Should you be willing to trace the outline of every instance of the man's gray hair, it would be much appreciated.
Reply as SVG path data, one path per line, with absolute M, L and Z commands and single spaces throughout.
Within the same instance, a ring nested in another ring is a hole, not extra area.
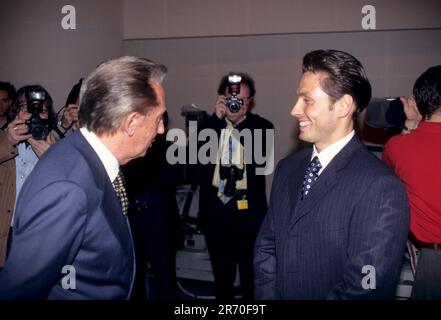
M 99 135 L 104 133 L 109 134 L 115 133 L 119 127 L 122 120 L 126 115 L 132 112 L 138 112 L 145 115 L 151 109 L 158 105 L 159 103 L 151 82 L 152 80 L 161 83 L 165 77 L 167 70 L 165 66 L 144 58 L 126 56 L 116 59 L 110 60 L 99 65 L 87 78 L 84 82 L 81 88 L 79 100 L 79 119 L 80 125 Z

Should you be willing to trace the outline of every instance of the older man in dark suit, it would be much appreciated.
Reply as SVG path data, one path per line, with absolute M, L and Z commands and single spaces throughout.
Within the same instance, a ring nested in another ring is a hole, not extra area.
M 145 154 L 157 133 L 164 132 L 162 116 L 165 111 L 164 92 L 161 84 L 166 72 L 166 67 L 150 61 L 133 57 L 124 57 L 101 64 L 86 80 L 81 89 L 79 119 L 81 128 L 46 152 L 22 188 L 16 208 L 16 218 L 10 253 L 0 274 L 0 299 L 125 299 L 130 296 L 134 275 L 134 260 L 133 247 L 127 217 L 127 198 L 118 166 Z
M 291 112 L 299 121 L 299 139 L 312 143 L 313 147 L 302 150 L 280 162 L 275 174 L 269 209 L 255 244 L 256 299 L 385 299 L 393 297 L 397 281 L 409 226 L 409 209 L 404 189 L 398 178 L 363 146 L 354 132 L 354 116 L 366 107 L 371 97 L 371 87 L 360 62 L 348 53 L 334 50 L 316 50 L 305 55 L 303 62 L 303 74 L 297 89 L 298 98 Z

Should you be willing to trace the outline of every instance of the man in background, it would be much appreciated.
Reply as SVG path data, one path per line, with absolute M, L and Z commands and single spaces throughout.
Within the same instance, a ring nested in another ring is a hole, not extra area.
M 439 167 L 439 160 L 441 156 L 441 64 L 427 69 L 416 81 L 413 88 L 413 97 L 404 102 L 407 119 L 404 134 L 391 138 L 385 146 L 382 159 L 391 167 L 404 183 L 411 208 L 410 241 L 420 252 L 417 264 L 412 294 L 412 299 L 441 299 L 441 276 L 439 271 L 441 263 L 441 203 L 439 199 L 439 192 L 441 188 L 441 171 Z
M 16 91 L 15 90 L 14 86 L 8 82 L 0 82 L 0 130 L 4 130 L 6 128 L 7 120 L 7 116 L 9 109 L 11 106 L 14 100 Z
M 204 233 L 211 261 L 215 282 L 216 298 L 224 300 L 233 299 L 237 293 L 247 300 L 253 299 L 254 283 L 253 257 L 254 243 L 256 236 L 267 210 L 267 203 L 265 183 L 265 176 L 256 174 L 257 164 L 254 157 L 250 163 L 245 163 L 246 153 L 251 154 L 253 146 L 260 144 L 265 149 L 266 141 L 256 141 L 255 130 L 261 130 L 265 138 L 267 129 L 273 131 L 273 124 L 266 119 L 249 111 L 254 107 L 255 86 L 254 81 L 247 73 L 230 73 L 221 78 L 218 88 L 218 94 L 214 108 L 214 113 L 201 125 L 201 129 L 208 128 L 214 130 L 219 138 L 218 151 L 216 156 L 217 164 L 200 165 L 200 208 L 199 217 L 202 229 Z M 230 76 L 240 76 L 240 80 L 237 84 L 238 93 L 235 97 L 243 103 L 231 104 L 234 100 L 231 88 Z M 234 293 L 237 264 L 239 268 L 241 291 Z M 253 141 L 249 145 L 239 138 L 244 131 L 249 131 Z M 270 150 L 264 150 L 264 154 L 268 154 Z

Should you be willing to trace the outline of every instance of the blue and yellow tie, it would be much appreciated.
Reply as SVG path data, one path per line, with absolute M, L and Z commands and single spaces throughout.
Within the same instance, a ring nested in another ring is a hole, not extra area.
M 113 182 L 113 186 L 117 196 L 120 202 L 123 214 L 126 215 L 128 211 L 129 202 L 125 186 L 125 181 L 123 173 L 120 170 L 116 178 Z

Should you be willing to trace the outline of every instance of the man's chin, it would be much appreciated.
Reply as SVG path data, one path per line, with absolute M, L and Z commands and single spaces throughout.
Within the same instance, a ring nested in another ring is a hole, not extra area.
M 147 151 L 146 149 L 145 151 L 141 153 L 138 157 L 144 157 L 146 155 Z
M 147 152 L 147 150 L 145 150 L 145 151 L 136 155 L 132 156 L 124 163 L 119 163 L 122 165 L 127 163 L 135 159 L 140 158 L 145 156 Z
M 300 132 L 298 136 L 298 139 L 304 142 L 311 143 L 313 143 L 312 139 L 309 137 L 304 133 Z
M 235 114 L 233 115 L 228 115 L 227 113 L 227 119 L 233 123 L 235 123 L 241 118 Z

